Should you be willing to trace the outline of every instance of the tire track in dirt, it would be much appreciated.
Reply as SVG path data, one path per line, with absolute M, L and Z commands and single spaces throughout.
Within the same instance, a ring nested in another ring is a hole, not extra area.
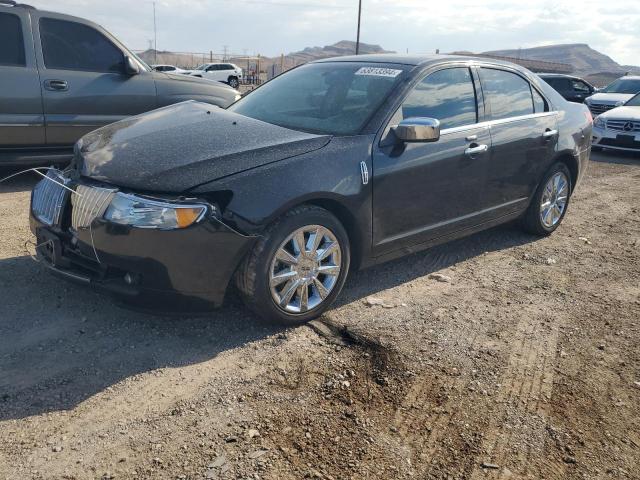
M 416 378 L 393 419 L 393 424 L 397 429 L 403 444 L 411 451 L 412 465 L 420 465 L 422 470 L 429 465 L 439 446 L 442 438 L 449 431 L 447 427 L 451 424 L 464 402 L 464 397 L 461 393 L 468 385 L 470 380 L 464 376 L 458 375 L 452 377 L 440 385 L 438 392 L 446 397 L 443 402 L 439 401 L 438 394 L 434 392 L 434 385 L 438 385 L 438 380 L 434 378 L 435 374 Z M 478 341 L 478 333 L 476 333 L 469 345 L 469 350 L 475 349 Z M 429 408 L 431 403 L 435 405 L 434 409 Z M 435 410 L 435 418 L 431 417 Z M 455 400 L 450 399 L 456 395 Z
M 545 458 L 544 452 L 548 417 L 545 404 L 551 399 L 558 334 L 561 321 L 560 316 L 548 317 L 538 317 L 537 321 L 526 321 L 527 316 L 523 315 L 513 334 L 512 347 L 505 373 L 502 378 L 501 387 L 495 399 L 497 410 L 492 415 L 482 443 L 481 451 L 485 457 L 478 462 L 470 477 L 472 480 L 490 478 L 503 480 L 537 473 L 529 471 L 530 457 Z M 501 467 L 495 470 L 484 469 L 481 465 L 484 461 Z M 564 478 L 564 469 L 557 471 L 559 478 Z M 549 466 L 556 470 L 563 466 Z

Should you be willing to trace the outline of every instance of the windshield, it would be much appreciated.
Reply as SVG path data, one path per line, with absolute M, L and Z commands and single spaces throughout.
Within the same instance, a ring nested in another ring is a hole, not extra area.
M 203 70 L 207 68 L 208 64 L 204 64 L 202 65 L 201 65 L 195 68 L 195 70 Z
M 625 105 L 625 106 L 629 106 L 640 107 L 640 94 L 637 94 L 637 95 L 630 99 Z
M 243 115 L 291 129 L 314 133 L 337 135 L 351 135 L 359 133 L 369 119 L 388 96 L 399 79 L 403 77 L 404 67 L 395 65 L 390 68 L 382 64 L 366 65 L 362 63 L 340 62 L 308 64 L 294 69 L 272 80 L 231 106 L 229 110 Z
M 634 94 L 640 93 L 640 79 L 618 79 L 603 89 L 601 92 L 606 93 Z

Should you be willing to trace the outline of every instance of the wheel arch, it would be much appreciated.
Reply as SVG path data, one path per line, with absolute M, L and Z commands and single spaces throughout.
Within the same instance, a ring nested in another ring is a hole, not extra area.
M 340 222 L 347 232 L 350 244 L 351 266 L 356 270 L 359 266 L 361 261 L 363 242 L 362 236 L 356 219 L 352 212 L 343 204 L 337 200 L 329 198 L 314 198 L 307 200 L 299 205 L 304 205 L 304 204 L 317 206 L 326 210 L 333 214 Z
M 565 164 L 569 170 L 571 177 L 571 194 L 573 194 L 579 175 L 579 163 L 575 156 L 569 153 L 562 153 L 556 157 L 554 163 L 560 162 Z

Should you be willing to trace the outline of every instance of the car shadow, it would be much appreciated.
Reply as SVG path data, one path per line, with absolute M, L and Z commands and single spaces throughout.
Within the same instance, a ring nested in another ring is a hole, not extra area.
M 233 299 L 223 308 L 207 316 L 195 317 L 162 317 L 127 310 L 116 306 L 111 298 L 98 294 L 87 288 L 66 283 L 49 274 L 28 256 L 0 259 L 0 420 L 17 419 L 49 412 L 67 410 L 109 387 L 138 374 L 162 368 L 172 368 L 196 364 L 212 359 L 221 353 L 280 332 L 282 328 L 263 324 Z
M 477 233 L 468 237 L 453 241 L 389 262 L 350 274 L 343 293 L 338 300 L 339 306 L 367 297 L 457 264 L 464 261 L 491 251 L 497 251 L 511 248 L 534 242 L 540 238 L 526 233 L 515 222 Z
M 0 420 L 17 419 L 54 411 L 68 410 L 105 389 L 138 374 L 162 368 L 173 368 L 195 364 L 209 360 L 224 352 L 280 332 L 282 328 L 265 325 L 242 306 L 235 295 L 231 295 L 223 308 L 205 316 L 180 318 L 155 316 L 118 308 L 112 299 L 86 288 L 62 282 L 47 272 L 28 256 L 0 259 Z M 528 243 L 536 239 L 510 226 L 503 226 L 353 274 L 338 302 L 343 305 L 404 283 L 489 251 L 500 250 Z
M 635 165 L 640 166 L 640 152 L 609 150 L 605 149 L 597 152 L 592 152 L 590 159 L 592 161 L 600 163 L 604 163 L 624 165 Z

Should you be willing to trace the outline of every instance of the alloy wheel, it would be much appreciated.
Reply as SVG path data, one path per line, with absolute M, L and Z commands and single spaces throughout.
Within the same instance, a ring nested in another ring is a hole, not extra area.
M 561 219 L 567 203 L 569 192 L 569 181 L 566 175 L 562 172 L 557 172 L 549 179 L 543 191 L 540 208 L 540 218 L 543 225 L 547 228 L 553 228 Z
M 295 231 L 280 245 L 271 263 L 269 282 L 272 298 L 278 307 L 288 313 L 299 314 L 305 313 L 318 307 L 330 294 L 337 283 L 341 270 L 342 249 L 334 233 L 325 227 L 318 225 L 310 225 L 299 228 Z

